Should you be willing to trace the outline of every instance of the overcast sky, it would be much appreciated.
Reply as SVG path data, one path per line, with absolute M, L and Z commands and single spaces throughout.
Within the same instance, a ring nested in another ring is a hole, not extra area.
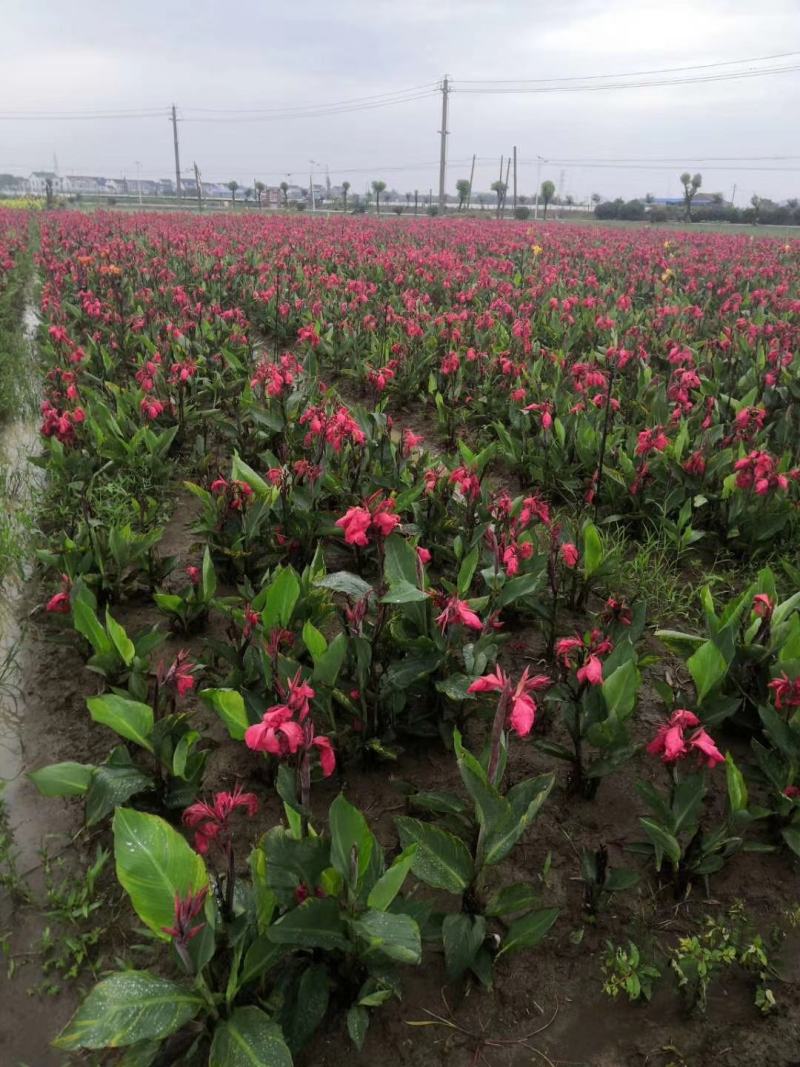
M 190 121 L 190 108 L 259 108 L 325 103 L 436 83 L 446 72 L 455 80 L 529 78 L 618 73 L 800 51 L 800 0 L 573 0 L 566 4 L 529 0 L 308 0 L 295 4 L 265 0 L 126 0 L 4 0 L 0 22 L 0 111 L 74 110 L 179 106 L 182 166 L 188 171 L 194 159 L 208 180 L 226 180 L 307 183 L 310 158 L 329 166 L 332 181 L 350 180 L 355 191 L 376 177 L 403 191 L 437 187 L 440 93 L 392 106 L 324 117 L 260 122 Z M 451 96 L 448 191 L 468 172 L 472 152 L 486 158 L 476 169 L 475 189 L 486 189 L 497 176 L 500 155 L 518 145 L 520 192 L 534 191 L 537 155 L 549 160 L 685 159 L 688 169 L 703 171 L 703 190 L 729 195 L 735 182 L 740 205 L 754 193 L 779 199 L 800 194 L 800 160 L 710 164 L 697 157 L 799 156 L 800 71 L 766 77 L 677 87 L 546 95 L 479 95 L 455 92 Z M 0 120 L 0 170 L 21 174 L 52 166 L 55 153 L 60 172 L 135 177 L 137 159 L 144 178 L 173 175 L 172 132 L 165 114 L 154 118 L 98 121 Z M 580 199 L 595 191 L 607 196 L 678 195 L 679 164 L 592 167 L 558 162 L 542 164 L 541 175 Z

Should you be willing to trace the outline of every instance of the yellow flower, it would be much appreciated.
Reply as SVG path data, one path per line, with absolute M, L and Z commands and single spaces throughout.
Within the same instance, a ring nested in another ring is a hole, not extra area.
M 532 247 L 532 251 L 535 257 L 541 254 L 543 250 L 542 246 L 537 244 L 533 244 Z

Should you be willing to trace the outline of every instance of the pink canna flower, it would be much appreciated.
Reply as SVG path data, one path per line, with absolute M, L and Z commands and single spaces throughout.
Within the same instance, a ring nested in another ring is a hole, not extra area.
M 188 943 L 202 931 L 206 924 L 203 922 L 193 925 L 193 921 L 202 913 L 208 889 L 204 887 L 194 894 L 188 894 L 182 897 L 176 893 L 174 900 L 174 924 L 170 927 L 163 927 L 163 932 L 173 938 L 177 948 L 185 950 Z
M 413 433 L 410 429 L 406 428 L 402 434 L 402 454 L 407 456 L 411 454 L 413 450 L 419 447 L 423 443 L 424 439 L 423 435 Z
M 456 596 L 452 596 L 446 600 L 442 612 L 435 618 L 443 633 L 450 626 L 458 624 L 477 631 L 483 631 L 483 624 L 480 619 L 467 603 Z
M 790 680 L 786 674 L 782 673 L 778 678 L 774 679 L 768 684 L 768 688 L 773 692 L 775 706 L 777 710 L 800 707 L 800 677 Z
M 659 727 L 655 737 L 647 746 L 648 753 L 658 756 L 666 763 L 674 763 L 694 752 L 698 753 L 704 766 L 712 768 L 725 760 L 710 736 L 701 725 L 697 715 L 686 709 L 677 709 L 667 722 Z M 687 736 L 689 729 L 694 732 Z
M 380 491 L 366 500 L 362 506 L 351 507 L 335 524 L 344 531 L 345 543 L 365 547 L 370 543 L 371 535 L 386 539 L 400 524 L 400 517 L 394 514 L 394 501 L 390 499 L 382 499 Z
M 582 666 L 578 670 L 576 676 L 579 683 L 593 685 L 600 685 L 603 681 L 603 668 L 602 663 L 597 655 L 590 654 L 587 658 Z
M 353 507 L 349 508 L 343 517 L 337 520 L 336 525 L 343 530 L 346 543 L 363 547 L 369 545 L 368 534 L 372 519 L 370 513 L 365 507 Z
M 199 801 L 186 808 L 182 817 L 183 824 L 195 830 L 195 848 L 202 856 L 208 852 L 211 845 L 214 841 L 225 848 L 230 842 L 230 832 L 229 819 L 240 808 L 249 817 L 253 817 L 259 810 L 259 801 L 254 793 L 242 791 L 241 783 L 237 783 L 232 792 L 218 792 L 211 803 Z
M 766 621 L 770 621 L 776 605 L 773 598 L 766 594 L 756 594 L 753 599 L 752 611 L 758 617 Z
M 182 649 L 177 654 L 172 663 L 167 667 L 161 662 L 157 665 L 156 674 L 159 686 L 170 688 L 174 689 L 178 696 L 182 698 L 194 688 L 196 680 L 194 674 L 198 666 L 190 661 L 190 652 L 186 649 Z
M 293 710 L 285 705 L 274 705 L 265 712 L 260 723 L 250 726 L 245 732 L 244 741 L 251 750 L 265 752 L 281 758 L 295 754 L 303 743 L 303 730 L 301 725 L 295 720 Z
M 571 543 L 563 543 L 560 547 L 560 553 L 562 560 L 568 568 L 572 569 L 577 565 L 579 558 L 579 552 L 576 546 Z
M 68 575 L 62 574 L 61 578 L 62 582 L 62 587 L 61 591 L 53 595 L 48 601 L 45 607 L 46 612 L 58 614 L 69 614 L 71 608 L 70 591 L 72 583 Z
M 527 736 L 533 727 L 537 706 L 536 701 L 530 694 L 552 686 L 552 680 L 546 675 L 529 676 L 529 668 L 525 668 L 516 685 L 499 665 L 494 671 L 473 681 L 467 691 L 473 693 L 500 692 L 506 715 L 506 723 L 521 737 Z

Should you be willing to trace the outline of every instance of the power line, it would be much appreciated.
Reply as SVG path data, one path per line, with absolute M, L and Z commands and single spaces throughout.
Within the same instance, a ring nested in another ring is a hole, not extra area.
M 756 77 L 794 72 L 800 70 L 800 64 L 752 71 L 744 71 L 727 74 L 705 75 L 683 78 L 653 80 L 634 82 L 608 82 L 604 84 L 587 84 L 573 85 L 561 84 L 532 87 L 525 87 L 526 83 L 515 83 L 510 87 L 500 87 L 489 82 L 489 88 L 459 88 L 459 83 L 455 82 L 451 91 L 466 94 L 496 95 L 523 94 L 544 94 L 605 91 L 660 87 L 743 80 Z
M 577 75 L 565 77 L 551 77 L 535 79 L 474 79 L 460 80 L 459 84 L 518 84 L 522 83 L 535 84 L 596 80 L 612 78 L 649 76 L 658 74 L 682 72 L 694 70 L 700 70 L 737 65 L 753 62 L 765 62 L 769 60 L 782 59 L 800 55 L 800 52 L 794 51 L 761 56 L 693 65 L 610 74 L 598 74 L 581 76 Z
M 425 83 L 405 89 L 390 91 L 337 101 L 332 101 L 322 105 L 303 105 L 249 108 L 218 108 L 190 107 L 182 109 L 184 113 L 193 112 L 198 112 L 218 114 L 236 114 L 247 115 L 251 114 L 284 113 L 316 109 L 323 107 L 336 107 L 362 104 L 367 103 L 378 103 L 382 101 L 393 102 L 391 98 L 404 97 L 408 94 L 422 92 L 431 92 L 437 89 L 439 83 Z

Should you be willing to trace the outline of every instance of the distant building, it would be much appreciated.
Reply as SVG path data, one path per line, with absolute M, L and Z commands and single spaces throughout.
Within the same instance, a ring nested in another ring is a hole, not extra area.
M 33 172 L 27 180 L 27 188 L 31 195 L 38 196 L 46 196 L 49 181 L 51 184 L 53 194 L 61 192 L 61 180 L 59 176 L 53 172 L 45 171 L 40 172 Z

